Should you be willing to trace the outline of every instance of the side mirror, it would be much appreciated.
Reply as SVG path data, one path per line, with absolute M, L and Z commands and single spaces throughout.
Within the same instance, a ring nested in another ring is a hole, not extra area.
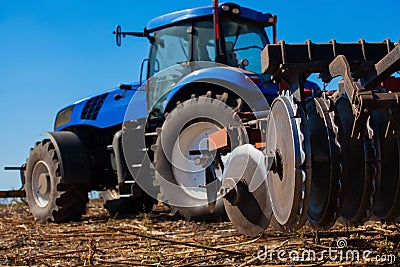
M 117 46 L 121 46 L 121 42 L 122 34 L 121 26 L 119 25 L 117 25 L 116 28 L 116 30 L 112 33 L 116 35 L 116 44 Z
M 154 37 L 150 36 L 145 30 L 142 32 L 122 32 L 121 27 L 120 25 L 117 25 L 115 31 L 112 32 L 116 35 L 116 42 L 117 46 L 121 46 L 121 41 L 122 37 L 124 38 L 127 36 L 143 37 L 147 37 L 152 44 L 154 41 Z

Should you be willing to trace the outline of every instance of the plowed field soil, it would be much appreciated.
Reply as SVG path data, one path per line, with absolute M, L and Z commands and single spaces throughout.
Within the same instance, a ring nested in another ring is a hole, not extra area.
M 88 212 L 80 222 L 60 224 L 36 222 L 30 214 L 26 204 L 19 202 L 0 206 L 0 266 L 154 266 L 281 266 L 355 266 L 400 265 L 400 255 L 399 250 L 400 234 L 399 225 L 388 225 L 378 222 L 370 222 L 359 228 L 348 227 L 338 224 L 329 231 L 321 231 L 317 233 L 306 226 L 301 230 L 291 234 L 281 233 L 269 228 L 261 235 L 255 238 L 250 238 L 238 233 L 230 222 L 187 222 L 176 216 L 170 215 L 168 208 L 158 204 L 150 214 L 142 214 L 129 218 L 111 218 L 99 200 L 91 200 L 88 206 Z

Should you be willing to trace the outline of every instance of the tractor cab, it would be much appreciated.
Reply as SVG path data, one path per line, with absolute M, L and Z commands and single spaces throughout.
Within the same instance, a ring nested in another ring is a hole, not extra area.
M 218 24 L 215 24 L 215 20 L 210 7 L 210 14 L 203 16 L 198 16 L 183 20 L 177 23 L 167 24 L 152 31 L 153 40 L 150 52 L 148 71 L 148 78 L 169 67 L 188 62 L 206 61 L 219 63 L 234 67 L 239 67 L 257 73 L 261 74 L 261 67 L 260 54 L 263 49 L 269 42 L 268 38 L 264 29 L 265 21 L 242 16 L 240 7 L 236 5 L 225 5 L 221 5 L 219 9 L 220 14 Z M 160 19 L 156 19 L 153 23 L 151 21 L 148 25 L 151 26 Z M 264 19 L 268 19 L 272 16 L 265 15 Z
M 268 13 L 263 13 L 231 3 L 218 4 L 215 0 L 213 6 L 201 7 L 174 12 L 154 19 L 149 22 L 143 32 L 122 32 L 118 25 L 116 31 L 117 45 L 121 44 L 121 37 L 128 35 L 134 36 L 147 37 L 150 43 L 150 52 L 147 61 L 146 89 L 147 93 L 147 108 L 155 110 L 164 111 L 166 100 L 178 82 L 188 75 L 199 69 L 230 66 L 251 76 L 252 80 L 263 90 L 264 82 L 270 81 L 270 75 L 262 73 L 260 55 L 265 46 L 270 43 L 265 28 L 273 26 L 274 40 L 276 33 L 276 17 Z M 144 68 L 142 63 L 142 74 Z

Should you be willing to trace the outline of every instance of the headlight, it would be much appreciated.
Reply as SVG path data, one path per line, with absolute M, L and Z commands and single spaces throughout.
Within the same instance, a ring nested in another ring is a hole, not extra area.
M 70 105 L 72 106 L 67 107 L 60 111 L 58 113 L 56 117 L 55 123 L 54 130 L 56 130 L 62 126 L 70 122 L 74 106 L 75 105 Z
M 233 8 L 232 11 L 233 14 L 238 15 L 240 13 L 240 9 L 238 8 Z
M 228 10 L 229 12 L 230 7 L 227 5 L 222 5 L 221 7 L 223 11 L 227 12 Z

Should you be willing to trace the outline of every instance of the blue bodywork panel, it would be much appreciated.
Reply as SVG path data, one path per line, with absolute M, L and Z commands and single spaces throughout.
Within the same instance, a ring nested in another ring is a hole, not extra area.
M 125 97 L 118 100 L 113 99 L 115 94 L 122 94 L 123 90 L 116 88 L 76 102 L 73 105 L 72 113 L 69 122 L 58 127 L 54 131 L 61 131 L 69 127 L 82 125 L 91 126 L 99 128 L 105 128 L 121 124 L 125 121 L 146 118 L 148 114 L 146 103 L 146 91 L 139 89 L 139 85 L 135 85 L 132 91 L 127 91 Z M 222 68 L 213 68 L 198 70 L 187 76 L 178 83 L 170 92 L 166 100 L 165 106 L 167 106 L 174 96 L 181 93 L 181 90 L 185 90 L 185 85 L 195 82 L 202 82 L 217 83 L 234 91 L 244 89 L 248 92 L 261 92 L 270 104 L 274 98 L 278 96 L 279 87 L 275 84 L 270 84 L 264 85 L 261 83 L 254 83 L 249 81 L 245 76 L 249 76 L 233 69 L 220 67 Z M 310 81 L 306 81 L 305 88 L 314 90 L 319 93 L 320 89 L 316 83 Z M 259 99 L 259 106 L 256 102 L 252 104 L 261 109 L 264 107 L 265 100 Z
M 154 31 L 161 28 L 168 27 L 169 25 L 187 20 L 191 20 L 205 16 L 209 16 L 213 14 L 213 6 L 207 6 L 205 7 L 201 7 L 184 10 L 171 13 L 158 17 L 150 21 L 147 25 L 146 30 L 150 32 Z M 243 18 L 254 20 L 265 26 L 273 26 L 271 21 L 272 15 L 268 13 L 265 14 L 248 8 L 243 7 L 239 7 L 241 12 L 240 15 Z M 219 10 L 221 13 L 221 6 L 231 4 L 237 6 L 236 4 L 228 3 L 223 3 L 219 5 Z
M 278 86 L 274 84 L 270 84 L 264 87 L 264 83 L 254 83 L 253 79 L 256 78 L 260 79 L 259 75 L 250 72 L 246 72 L 238 68 L 226 67 L 215 67 L 213 68 L 207 68 L 198 70 L 184 77 L 169 94 L 166 100 L 165 106 L 167 107 L 172 99 L 183 90 L 185 90 L 185 85 L 195 82 L 203 82 L 211 84 L 215 84 L 227 88 L 243 98 L 247 102 L 245 98 L 247 97 L 250 104 L 258 110 L 265 108 L 265 99 L 262 97 L 265 96 L 268 102 L 272 102 L 273 99 L 278 96 Z M 245 94 L 241 93 L 245 90 Z M 271 99 L 267 99 L 269 95 Z
M 260 75 L 253 73 L 243 71 L 237 68 L 223 67 L 215 67 L 213 68 L 207 68 L 195 71 L 182 79 L 170 92 L 165 102 L 165 107 L 171 105 L 175 105 L 175 96 L 180 94 L 187 88 L 186 85 L 196 82 L 202 82 L 219 85 L 231 90 L 241 97 L 249 104 L 257 110 L 263 110 L 265 107 L 265 99 L 260 99 L 263 95 L 269 104 L 279 95 L 279 85 L 271 83 L 263 83 Z M 313 96 L 320 94 L 321 90 L 319 86 L 315 83 L 307 80 L 304 85 L 304 88 L 312 91 Z M 241 94 L 244 90 L 246 94 Z M 249 102 L 246 101 L 246 96 Z
M 69 127 L 82 125 L 91 126 L 99 128 L 105 128 L 121 124 L 125 121 L 146 118 L 148 114 L 146 103 L 146 91 L 139 89 L 139 85 L 135 85 L 132 91 L 127 91 L 126 96 L 118 100 L 113 99 L 115 94 L 122 94 L 123 90 L 116 88 L 76 102 L 73 105 L 72 113 L 68 122 L 54 129 L 56 131 L 61 131 Z M 231 68 L 218 67 L 198 70 L 187 76 L 178 83 L 170 92 L 165 103 L 167 107 L 169 103 L 177 94 L 186 89 L 185 85 L 195 82 L 201 82 L 216 83 L 229 89 L 235 91 L 242 89 L 246 90 L 248 96 L 257 96 L 257 92 L 261 92 L 270 104 L 278 94 L 279 87 L 275 84 L 252 83 L 246 78 L 257 74 L 245 74 Z M 305 84 L 305 88 L 314 90 L 319 93 L 320 87 L 315 83 L 308 80 Z M 259 103 L 250 100 L 257 109 L 263 109 L 265 104 L 264 99 L 258 99 Z M 59 112 L 60 114 L 64 109 Z
M 113 99 L 115 94 L 122 94 L 123 90 L 116 88 L 76 102 L 73 105 L 72 115 L 71 116 L 69 122 L 56 128 L 55 131 L 60 131 L 71 126 L 84 125 L 100 128 L 104 128 L 120 124 L 124 121 L 125 115 L 129 104 L 131 104 L 129 110 L 135 109 L 135 112 L 129 112 L 129 119 L 147 118 L 146 99 L 146 92 L 143 90 L 138 90 L 140 85 L 134 85 L 132 90 L 127 91 L 125 97 L 118 100 Z

